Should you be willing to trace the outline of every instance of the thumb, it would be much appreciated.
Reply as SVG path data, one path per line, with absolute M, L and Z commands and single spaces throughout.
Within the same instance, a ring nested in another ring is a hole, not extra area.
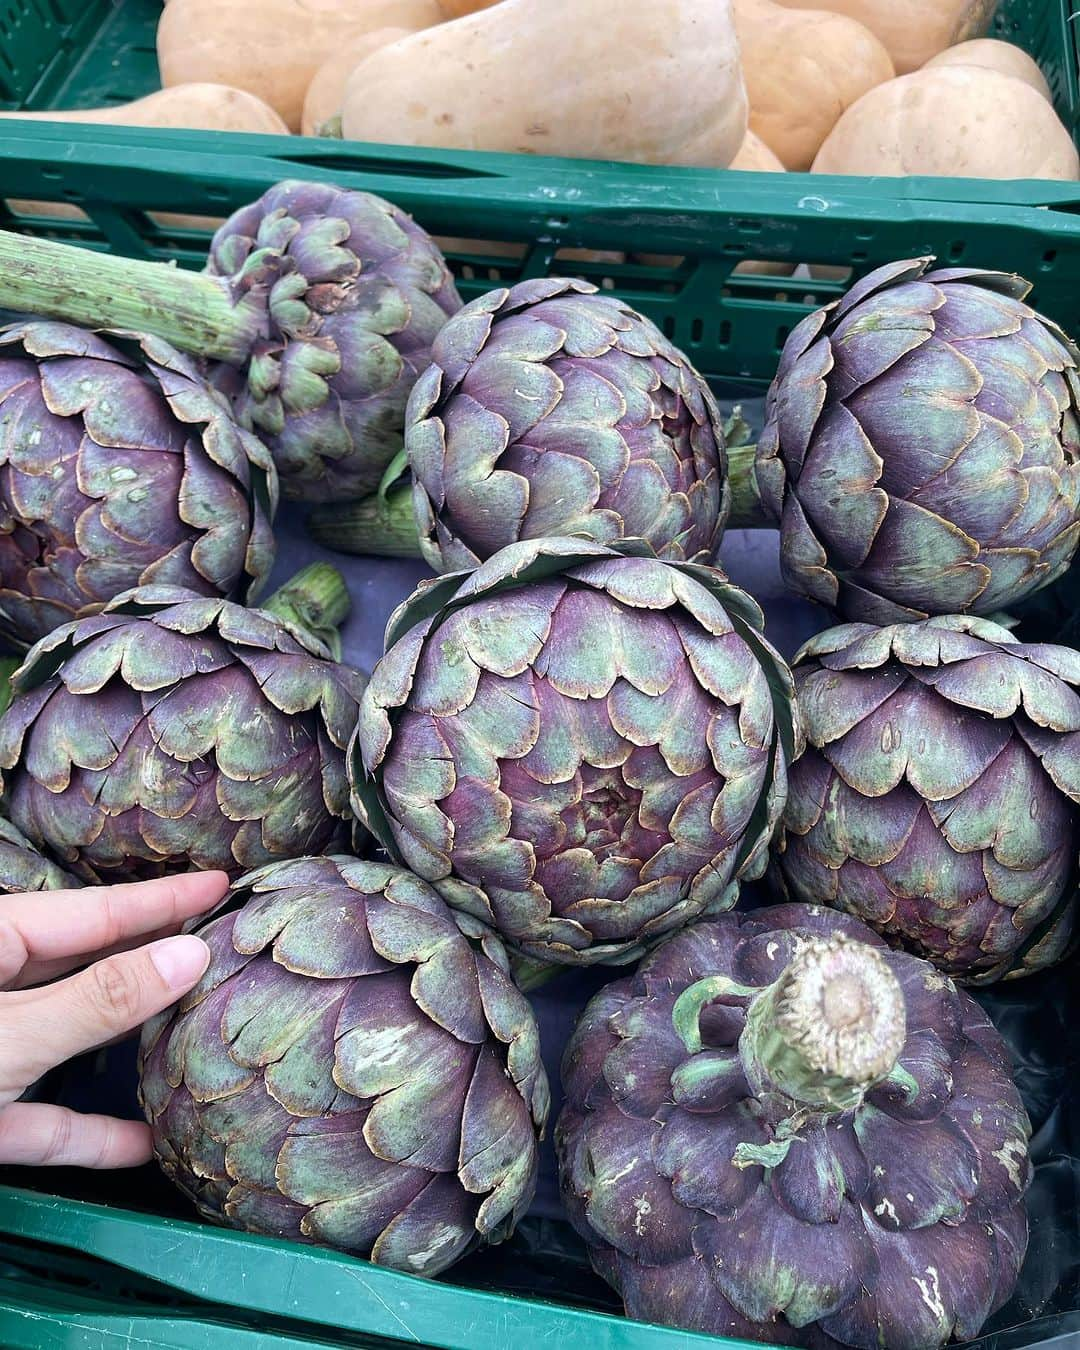
M 207 944 L 194 935 L 180 935 L 108 957 L 62 982 L 0 997 L 0 1093 L 18 1093 L 41 1074 L 68 1059 L 133 1030 L 187 993 L 205 972 L 211 956 Z

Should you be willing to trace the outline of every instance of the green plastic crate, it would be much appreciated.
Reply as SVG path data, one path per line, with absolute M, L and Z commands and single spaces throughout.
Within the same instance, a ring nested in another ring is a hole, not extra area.
M 485 254 L 479 242 L 452 256 L 467 296 L 525 275 L 570 270 L 617 289 L 665 327 L 721 389 L 761 389 L 771 377 L 783 339 L 803 314 L 840 290 L 843 282 L 739 275 L 733 268 L 750 257 L 812 262 L 860 273 L 898 256 L 935 252 L 943 262 L 1014 268 L 1037 281 L 1037 302 L 1070 327 L 1080 318 L 1080 184 L 971 183 L 967 201 L 954 201 L 947 180 L 892 181 L 888 197 L 875 182 L 669 170 L 504 156 L 406 151 L 291 139 L 15 123 L 0 138 L 0 224 L 125 254 L 199 266 L 207 231 L 164 221 L 162 213 L 220 217 L 283 177 L 311 177 L 380 193 L 401 204 L 436 234 L 477 241 L 499 239 L 520 243 L 523 257 L 512 261 Z M 10 1273 L 0 1249 L 0 1346 L 106 1346 L 122 1335 L 159 1347 L 394 1346 L 417 1343 L 445 1350 L 512 1350 L 544 1344 L 588 1345 L 591 1350 L 736 1350 L 741 1344 L 647 1326 L 583 1307 L 501 1294 L 476 1286 L 487 1274 L 453 1272 L 431 1284 L 327 1252 L 73 1198 L 75 1182 L 45 1179 L 49 1193 L 0 1188 L 0 1248 L 7 1246 Z M 559 255 L 568 248 L 683 256 L 679 266 L 653 267 L 629 262 L 582 265 Z

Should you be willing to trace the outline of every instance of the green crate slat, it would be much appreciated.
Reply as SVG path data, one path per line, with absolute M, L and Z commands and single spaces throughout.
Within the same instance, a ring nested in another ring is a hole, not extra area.
M 203 1301 L 316 1324 L 440 1350 L 516 1350 L 537 1344 L 580 1346 L 600 1350 L 758 1350 L 749 1343 L 640 1324 L 615 1317 L 422 1280 L 324 1250 L 9 1188 L 0 1186 L 0 1225 L 22 1237 L 80 1251 L 142 1274 Z
M 953 179 L 921 179 L 885 180 L 718 173 L 462 152 L 438 152 L 269 137 L 11 122 L 0 144 L 0 202 L 39 199 L 81 208 L 81 221 L 0 213 L 0 224 L 116 252 L 201 267 L 207 235 L 153 224 L 147 211 L 221 217 L 287 176 L 321 179 L 378 193 L 400 204 L 435 234 L 479 242 L 450 256 L 466 297 L 528 275 L 567 271 L 611 287 L 650 315 L 718 386 L 766 386 L 788 332 L 809 310 L 837 296 L 849 283 L 735 275 L 740 260 L 759 258 L 847 267 L 857 275 L 898 257 L 935 253 L 942 263 L 1018 270 L 1036 283 L 1032 301 L 1072 331 L 1080 311 L 1080 183 L 968 182 L 968 200 L 956 201 Z M 646 267 L 631 263 L 584 266 L 559 259 L 565 247 L 686 256 L 681 267 Z M 520 262 L 483 257 L 483 239 L 519 241 L 526 254 Z

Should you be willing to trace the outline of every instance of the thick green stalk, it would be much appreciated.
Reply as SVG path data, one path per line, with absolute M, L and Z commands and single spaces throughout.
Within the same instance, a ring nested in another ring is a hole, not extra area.
M 0 230 L 0 307 L 95 328 L 115 328 L 157 335 L 181 349 L 237 365 L 244 363 L 259 331 L 259 316 L 253 305 L 233 302 L 225 280 L 181 270 L 169 264 L 128 259 Z
M 348 615 L 351 603 L 344 576 L 329 563 L 318 562 L 309 565 L 296 574 L 259 606 L 317 638 L 329 648 L 335 660 L 340 661 L 342 652 L 339 627 Z
M 757 447 L 751 444 L 728 446 L 729 481 L 731 489 L 731 510 L 727 528 L 774 528 L 774 523 L 768 519 L 763 507 L 757 485 L 755 467 Z
M 316 508 L 308 514 L 307 527 L 312 537 L 325 547 L 342 553 L 411 558 L 422 556 L 412 506 L 412 488 L 407 485 L 385 495 L 375 494 L 355 502 L 335 503 Z

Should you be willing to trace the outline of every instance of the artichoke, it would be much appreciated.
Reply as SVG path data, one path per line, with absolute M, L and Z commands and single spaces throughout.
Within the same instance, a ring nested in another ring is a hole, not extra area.
M 0 331 L 0 636 L 25 647 L 68 621 L 94 612 L 118 593 L 141 584 L 180 585 L 202 594 L 245 602 L 255 598 L 273 564 L 271 523 L 277 504 L 277 478 L 263 444 L 235 424 L 224 402 L 206 386 L 189 360 L 158 339 L 117 334 L 104 337 L 61 323 L 27 322 Z
M 493 927 L 527 958 L 571 964 L 632 961 L 657 938 L 702 914 L 734 905 L 742 878 L 760 875 L 785 800 L 787 763 L 799 744 L 789 669 L 764 638 L 757 605 L 715 569 L 627 556 L 586 541 L 558 538 L 512 544 L 473 572 L 425 582 L 390 618 L 386 651 L 365 693 L 350 759 L 356 811 L 391 855 L 431 883 L 448 904 Z
M 0 895 L 72 888 L 80 885 L 79 881 L 42 855 L 10 822 L 0 817 Z
M 931 258 L 881 267 L 856 284 L 841 301 L 809 316 L 790 333 L 767 402 L 767 420 L 756 463 L 756 485 L 767 513 L 780 525 L 783 575 L 795 590 L 853 620 L 886 625 L 938 614 L 993 614 L 1063 575 L 1080 543 L 1080 454 L 1078 350 L 1059 328 L 1023 303 L 1031 286 L 1017 276 L 967 269 L 927 271 Z
M 546 535 L 581 535 L 609 545 L 635 538 L 661 558 L 710 562 L 729 511 L 723 424 L 707 384 L 651 321 L 586 282 L 536 278 L 480 296 L 449 321 L 432 345 L 432 364 L 417 381 L 406 416 L 405 445 L 413 477 L 412 502 L 422 555 L 437 572 L 473 568 L 505 545 Z M 408 535 L 409 493 L 407 489 L 390 497 L 382 510 L 350 505 L 325 507 L 311 516 L 311 532 L 326 545 L 358 552 L 397 552 Z
M 99 614 L 60 628 L 36 644 L 13 679 L 15 698 L 0 720 L 0 758 L 7 814 L 31 842 L 87 881 L 135 880 L 187 868 L 222 868 L 233 875 L 269 861 L 349 844 L 351 819 L 344 751 L 356 721 L 363 679 L 359 672 L 331 661 L 318 640 L 271 614 L 167 587 L 145 587 L 120 595 Z
M 598 1271 L 620 1291 L 630 1316 L 715 1334 L 815 1347 L 843 1346 L 869 1350 L 933 1350 L 952 1338 L 972 1338 L 1015 1286 L 1027 1245 L 1028 1119 L 1012 1079 L 1005 1045 L 976 1003 L 918 957 L 887 950 L 858 920 L 819 908 L 791 905 L 710 919 L 676 935 L 649 956 L 633 976 L 610 984 L 589 1003 L 567 1049 L 562 1070 L 566 1102 L 555 1132 L 564 1200 Z
M 206 974 L 190 995 L 145 1025 L 141 1050 L 141 1096 L 161 1166 L 207 1218 L 252 1231 L 338 1247 L 413 1274 L 436 1275 L 477 1244 L 506 1238 L 531 1201 L 537 1174 L 537 1136 L 547 1120 L 548 1092 L 534 1016 L 510 977 L 503 947 L 464 918 L 452 914 L 428 885 L 399 868 L 344 858 L 317 857 L 271 864 L 236 882 L 232 899 L 244 906 L 200 929 L 213 954 Z
M 199 276 L 164 264 L 128 260 L 7 233 L 0 238 L 0 306 L 105 327 L 119 326 L 155 334 L 205 357 L 215 381 L 232 400 L 239 420 L 258 434 L 273 453 L 285 497 L 322 501 L 372 493 L 402 443 L 405 406 L 414 381 L 427 364 L 434 335 L 461 303 L 441 253 L 427 233 L 395 206 L 370 194 L 339 189 L 328 183 L 286 181 L 226 220 L 213 239 L 206 274 Z
M 1027 973 L 1060 959 L 1073 929 L 1076 905 L 1075 867 L 1080 840 L 1080 653 L 1059 646 L 1019 644 L 1004 628 L 970 615 L 879 628 L 857 624 L 837 627 L 809 641 L 796 658 L 796 684 L 809 747 L 791 773 L 788 800 L 775 857 L 775 876 L 793 899 L 840 908 L 861 918 L 892 943 L 905 947 L 965 981 L 980 982 Z

